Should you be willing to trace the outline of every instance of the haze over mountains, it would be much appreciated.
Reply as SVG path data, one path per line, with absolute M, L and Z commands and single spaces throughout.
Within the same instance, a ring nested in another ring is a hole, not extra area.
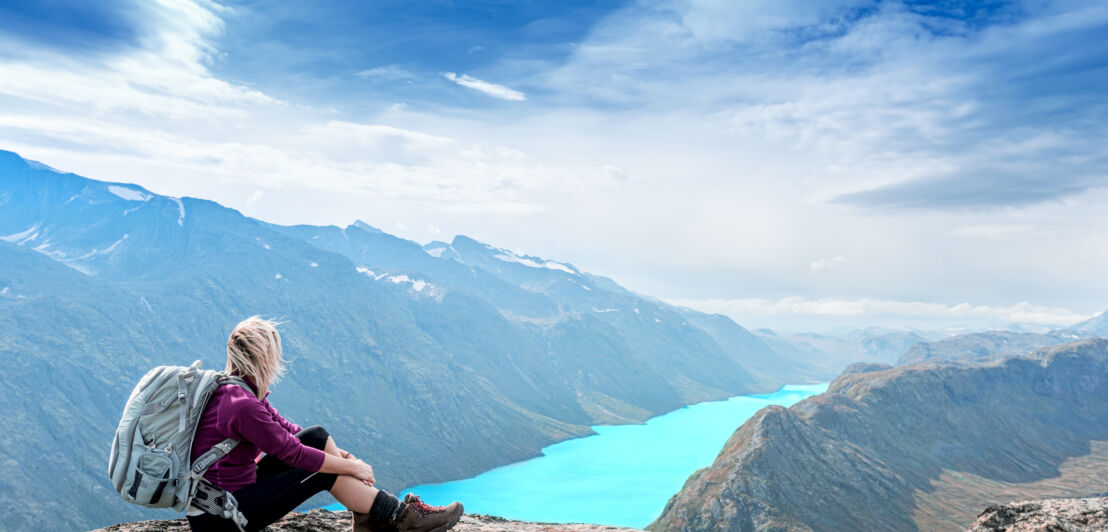
M 693 402 L 773 389 L 785 383 L 827 378 L 827 371 L 776 351 L 730 320 L 677 308 L 624 290 L 614 281 L 582 272 L 569 263 L 519 255 L 463 237 L 422 247 L 359 223 L 346 227 L 281 227 L 254 220 L 207 200 L 161 196 L 134 185 L 93 181 L 0 151 L 0 354 L 5 362 L 0 423 L 21 429 L 1 437 L 7 459 L 0 464 L 0 502 L 6 507 L 0 528 L 21 529 L 52 521 L 60 529 L 84 528 L 153 515 L 119 501 L 102 477 L 108 445 L 124 401 L 137 379 L 151 366 L 204 360 L 206 367 L 222 368 L 226 335 L 234 324 L 253 313 L 282 319 L 289 373 L 272 400 L 284 414 L 302 424 L 321 424 L 375 466 L 381 486 L 392 488 L 469 476 L 495 466 L 530 457 L 554 441 L 590 433 L 590 424 L 635 422 Z M 49 460 L 21 460 L 28 456 L 51 456 Z

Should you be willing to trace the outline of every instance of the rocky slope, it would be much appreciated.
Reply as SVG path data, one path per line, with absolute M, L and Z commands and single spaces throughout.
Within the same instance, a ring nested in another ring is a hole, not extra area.
M 975 365 L 927 364 L 844 374 L 832 383 L 827 393 L 786 408 L 766 407 L 738 429 L 712 465 L 692 475 L 650 530 L 962 530 L 969 526 L 982 507 L 1012 499 L 1087 495 L 1104 490 L 1108 469 L 1108 361 L 1108 340 L 1094 339 L 1052 348 L 1026 356 Z
M 514 521 L 493 516 L 479 515 L 464 515 L 460 521 L 452 530 L 456 532 L 635 532 L 634 529 L 602 525 L 582 524 L 557 524 Z M 351 512 L 333 512 L 317 509 L 305 513 L 291 514 L 267 528 L 271 532 L 350 532 Z M 92 532 L 190 532 L 184 518 L 170 521 L 160 520 L 119 524 L 96 530 Z
M 983 511 L 971 528 L 969 532 L 1091 532 L 1108 530 L 1108 497 L 1088 497 L 1090 498 L 1023 501 L 991 506 Z

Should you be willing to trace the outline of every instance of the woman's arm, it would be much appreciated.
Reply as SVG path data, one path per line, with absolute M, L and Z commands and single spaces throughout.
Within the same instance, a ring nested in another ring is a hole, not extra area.
M 324 459 L 323 465 L 320 467 L 319 472 L 347 475 L 353 476 L 369 486 L 375 484 L 375 480 L 372 467 L 360 459 L 352 458 L 345 458 L 329 454 L 327 454 Z

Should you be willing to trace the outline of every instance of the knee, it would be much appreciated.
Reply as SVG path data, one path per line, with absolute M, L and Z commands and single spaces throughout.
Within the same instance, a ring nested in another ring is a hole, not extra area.
M 324 450 L 326 446 L 327 441 L 330 436 L 327 430 L 320 426 L 313 426 L 302 430 L 296 436 L 303 444 L 317 449 Z

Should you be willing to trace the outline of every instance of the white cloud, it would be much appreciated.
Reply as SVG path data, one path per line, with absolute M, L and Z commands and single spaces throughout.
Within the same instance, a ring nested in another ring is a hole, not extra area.
M 1092 317 L 1059 307 L 1049 307 L 1023 302 L 1008 306 L 973 305 L 965 302 L 953 305 L 931 302 L 886 300 L 869 298 L 847 299 L 824 298 L 812 299 L 796 296 L 777 299 L 750 298 L 742 299 L 667 299 L 669 303 L 707 312 L 727 315 L 740 324 L 748 323 L 769 317 L 776 317 L 775 323 L 787 324 L 790 317 L 800 323 L 819 322 L 811 318 L 824 318 L 826 323 L 833 324 L 851 323 L 855 326 L 882 324 L 934 329 L 956 326 L 979 328 L 1002 328 L 1013 324 L 1056 327 L 1060 328 L 1072 325 Z
M 523 93 L 504 86 L 491 83 L 466 75 L 458 75 L 453 72 L 443 72 L 443 77 L 459 85 L 473 89 L 495 98 L 512 101 L 523 101 L 527 98 Z
M 356 72 L 354 75 L 360 78 L 372 81 L 389 82 L 410 81 L 416 78 L 414 74 L 403 68 L 397 65 L 388 65 L 377 67 Z
M 217 4 L 208 2 L 201 4 L 183 0 L 164 0 L 160 2 L 142 4 L 142 27 L 145 32 L 134 45 L 120 53 L 103 58 L 94 56 L 75 58 L 40 49 L 29 55 L 5 56 L 0 59 L 0 94 L 52 105 L 61 105 L 80 110 L 91 109 L 97 112 L 134 112 L 146 116 L 223 118 L 242 115 L 243 108 L 276 105 L 281 102 L 255 89 L 218 79 L 208 71 L 206 64 L 215 52 L 211 40 L 223 30 L 223 22 L 215 13 L 226 9 Z M 21 49 L 23 44 L 8 40 L 0 44 L 9 49 Z
M 812 261 L 810 265 L 810 271 L 814 273 L 820 270 L 829 269 L 836 267 L 844 263 L 846 259 L 841 256 L 835 256 L 831 258 L 823 258 Z
M 647 294 L 777 298 L 782 294 L 846 294 L 882 301 L 980 301 L 1003 309 L 1011 299 L 1047 303 L 1050 309 L 1102 310 L 1108 300 L 1106 194 L 1095 190 L 1064 202 L 986 212 L 877 214 L 825 203 L 843 192 L 967 169 L 966 180 L 990 164 L 1008 172 L 1036 172 L 1049 178 L 1097 174 L 1104 166 L 1104 105 L 1093 74 L 1045 79 L 1032 90 L 1074 89 L 1049 103 L 1046 115 L 1012 103 L 1013 94 L 1064 60 L 1087 65 L 1100 40 L 1066 48 L 1064 35 L 1088 35 L 1106 8 L 1037 22 L 1019 19 L 982 31 L 929 33 L 917 16 L 891 3 L 860 19 L 825 15 L 851 2 L 828 4 L 664 0 L 629 4 L 587 31 L 563 65 L 542 64 L 529 78 L 520 63 L 488 65 L 488 79 L 525 79 L 545 96 L 529 105 L 476 110 L 446 109 L 420 91 L 401 92 L 358 103 L 355 117 L 335 108 L 280 101 L 257 88 L 217 77 L 215 66 L 226 9 L 207 2 L 146 3 L 143 40 L 130 47 L 77 61 L 29 43 L 0 43 L 20 53 L 0 57 L 0 147 L 94 178 L 140 182 L 153 192 L 206 197 L 273 222 L 345 224 L 370 212 L 383 226 L 405 219 L 422 238 L 428 225 L 579 264 Z M 865 313 L 753 313 L 739 323 L 768 325 L 879 320 L 883 308 L 870 305 Z M 435 81 L 390 64 L 353 73 L 364 65 L 342 71 L 350 84 Z M 526 100 L 519 91 L 455 73 L 442 73 L 450 81 L 494 97 Z M 988 312 L 972 311 L 967 319 L 983 320 Z

